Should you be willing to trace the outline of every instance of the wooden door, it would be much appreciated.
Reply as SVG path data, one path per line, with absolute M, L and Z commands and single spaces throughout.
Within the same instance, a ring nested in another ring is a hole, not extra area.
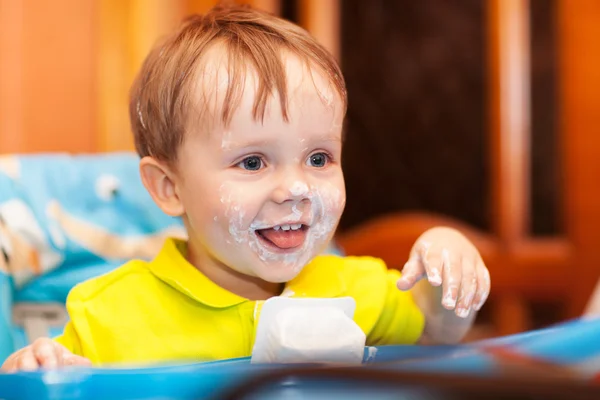
M 565 310 L 558 319 L 579 316 L 600 274 L 600 262 L 596 244 L 600 213 L 600 193 L 596 181 L 600 171 L 599 135 L 596 131 L 600 114 L 598 96 L 600 85 L 600 48 L 597 42 L 600 26 L 600 3 L 593 0 L 559 0 L 555 11 L 558 61 L 558 124 L 561 191 L 558 203 L 565 226 L 564 232 L 548 237 L 533 236 L 531 232 L 532 143 L 531 130 L 531 59 L 530 38 L 531 4 L 526 0 L 488 0 L 486 4 L 486 43 L 488 67 L 488 141 L 487 156 L 491 189 L 489 209 L 491 226 L 489 231 L 482 231 L 452 217 L 425 212 L 398 212 L 376 218 L 340 234 L 339 239 L 348 253 L 381 256 L 392 266 L 401 268 L 414 241 L 423 230 L 436 225 L 450 225 L 462 230 L 478 245 L 491 271 L 493 285 L 489 305 L 492 309 L 497 334 L 515 333 L 532 328 L 530 309 L 532 303 L 561 303 Z

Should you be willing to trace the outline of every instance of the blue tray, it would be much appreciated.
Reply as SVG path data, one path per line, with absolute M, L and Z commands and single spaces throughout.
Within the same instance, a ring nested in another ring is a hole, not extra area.
M 0 399 L 37 399 L 175 399 L 179 400 L 217 398 L 225 391 L 245 382 L 272 372 L 280 373 L 298 366 L 266 365 L 251 365 L 248 357 L 222 361 L 131 369 L 85 368 L 65 368 L 57 370 L 0 374 Z M 596 376 L 600 371 L 600 319 L 574 321 L 546 329 L 458 346 L 387 346 L 365 349 L 364 369 L 401 372 L 452 373 L 485 376 L 493 376 L 503 366 L 494 353 L 488 350 L 499 347 L 512 349 L 525 357 L 541 360 L 563 366 L 579 373 L 582 378 L 586 379 Z M 275 385 L 259 398 L 304 398 L 299 392 L 318 399 L 318 393 L 326 393 L 327 397 L 357 398 L 365 388 L 354 388 L 346 383 L 326 382 L 316 382 L 308 380 Z M 397 391 L 390 392 L 382 389 L 372 393 L 372 387 L 369 391 L 370 400 L 398 397 Z M 410 389 L 406 398 L 418 398 L 419 389 Z

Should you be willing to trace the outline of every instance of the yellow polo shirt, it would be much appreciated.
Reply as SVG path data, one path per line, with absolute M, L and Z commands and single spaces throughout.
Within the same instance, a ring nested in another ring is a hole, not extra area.
M 208 279 L 186 260 L 186 242 L 169 239 L 159 254 L 152 262 L 132 261 L 107 274 L 74 286 L 67 299 L 67 309 L 71 318 L 63 334 L 55 339 L 74 353 L 88 358 L 96 365 L 120 363 L 134 364 L 203 361 L 251 356 L 257 324 L 263 302 L 245 299 L 220 287 Z M 421 335 L 424 325 L 424 317 L 413 301 L 411 294 L 397 290 L 396 282 L 400 275 L 398 271 L 388 270 L 381 260 L 365 257 L 343 257 L 324 255 L 316 258 L 293 280 L 287 283 L 285 292 L 295 297 L 312 297 L 329 298 L 351 296 L 356 300 L 355 322 L 366 332 L 368 345 L 397 344 L 414 344 Z

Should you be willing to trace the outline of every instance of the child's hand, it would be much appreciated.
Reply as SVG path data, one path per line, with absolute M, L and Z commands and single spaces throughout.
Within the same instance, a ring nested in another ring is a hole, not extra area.
M 490 275 L 477 249 L 468 239 L 456 230 L 448 228 L 434 228 L 425 232 L 416 242 L 411 251 L 410 257 L 402 271 L 402 276 L 397 285 L 400 290 L 409 290 L 422 278 L 427 277 L 430 284 L 434 286 L 442 286 L 442 306 L 449 310 L 454 310 L 457 316 L 465 318 L 469 315 L 472 309 L 479 310 L 487 299 L 490 289 Z
M 90 366 L 91 362 L 87 359 L 73 354 L 60 344 L 48 338 L 40 338 L 30 345 L 12 354 L 1 367 L 2 372 L 14 372 L 20 370 L 32 371 L 41 368 L 51 368 L 59 366 L 74 365 Z

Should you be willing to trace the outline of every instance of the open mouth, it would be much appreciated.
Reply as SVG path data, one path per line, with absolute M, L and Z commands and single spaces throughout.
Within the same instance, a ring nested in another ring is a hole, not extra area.
M 280 250 L 287 250 L 296 249 L 303 246 L 309 226 L 302 224 L 286 224 L 284 225 L 279 225 L 265 229 L 256 230 L 257 235 L 263 243 L 270 247 Z

